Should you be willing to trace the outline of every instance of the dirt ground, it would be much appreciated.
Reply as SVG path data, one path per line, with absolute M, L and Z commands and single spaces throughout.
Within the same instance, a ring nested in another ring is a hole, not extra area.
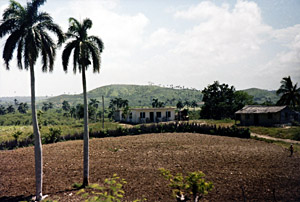
M 279 146 L 249 139 L 243 139 L 186 133 L 152 134 L 111 138 L 95 139 L 90 139 L 90 182 L 101 184 L 105 179 L 110 177 L 115 173 L 128 181 L 124 188 L 126 193 L 123 201 L 131 201 L 135 199 L 145 197 L 149 201 L 175 201 L 168 186 L 168 182 L 160 175 L 159 168 L 170 169 L 172 173 L 181 172 L 185 173 L 200 170 L 206 174 L 206 179 L 214 183 L 214 189 L 203 199 L 210 201 L 243 201 L 243 189 L 246 201 L 300 201 L 300 155 L 296 153 L 293 157 L 289 157 L 289 152 Z M 82 201 L 82 198 L 75 194 L 78 190 L 72 190 L 72 183 L 82 183 L 82 140 L 52 144 L 43 146 L 44 166 L 44 173 L 43 194 L 48 194 L 51 199 L 57 199 L 61 201 Z M 0 151 L 0 201 L 16 201 L 29 199 L 35 194 L 34 161 L 33 146 L 10 151 Z

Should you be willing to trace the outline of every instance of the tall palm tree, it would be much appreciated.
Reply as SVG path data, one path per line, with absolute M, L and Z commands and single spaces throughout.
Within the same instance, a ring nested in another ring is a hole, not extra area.
M 27 1 L 25 8 L 19 3 L 13 0 L 11 0 L 8 8 L 4 12 L 2 22 L 0 26 L 0 38 L 9 35 L 4 46 L 3 57 L 7 69 L 9 69 L 9 63 L 12 59 L 14 50 L 17 50 L 17 65 L 22 70 L 24 65 L 26 70 L 30 69 L 31 89 L 31 103 L 33 128 L 35 139 L 35 164 L 36 186 L 36 200 L 42 200 L 42 152 L 41 141 L 36 112 L 35 99 L 35 80 L 34 67 L 40 53 L 42 60 L 42 71 L 46 72 L 47 70 L 52 71 L 53 69 L 54 60 L 56 49 L 56 44 L 48 33 L 49 31 L 55 34 L 58 38 L 58 45 L 62 44 L 64 40 L 64 35 L 59 26 L 53 22 L 52 18 L 48 13 L 39 11 L 39 7 L 44 4 L 47 0 L 37 0 Z
M 284 77 L 281 82 L 281 86 L 280 87 L 276 92 L 277 95 L 281 95 L 281 97 L 278 101 L 277 104 L 280 105 L 290 105 L 294 108 L 298 105 L 300 105 L 300 88 L 297 88 L 297 82 L 294 86 L 291 80 L 290 76 L 287 77 Z
M 69 28 L 66 34 L 67 38 L 72 41 L 68 42 L 63 51 L 62 58 L 63 68 L 66 73 L 68 69 L 69 58 L 73 50 L 73 71 L 75 74 L 78 68 L 82 75 L 83 92 L 84 100 L 84 158 L 83 187 L 87 186 L 89 182 L 88 180 L 89 176 L 89 145 L 88 122 L 88 106 L 87 102 L 86 81 L 86 71 L 89 65 L 93 63 L 93 71 L 99 73 L 100 67 L 100 54 L 103 50 L 104 46 L 102 40 L 95 36 L 88 36 L 87 30 L 92 27 L 92 21 L 89 19 L 84 19 L 82 23 L 73 18 L 69 18 Z

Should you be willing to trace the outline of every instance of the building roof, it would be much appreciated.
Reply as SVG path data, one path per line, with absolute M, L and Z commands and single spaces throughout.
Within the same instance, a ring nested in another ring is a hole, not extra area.
M 157 108 L 147 107 L 145 108 L 129 108 L 129 110 L 134 111 L 157 111 L 164 110 L 168 110 L 172 111 L 177 109 L 174 107 L 165 107 Z M 119 110 L 122 111 L 124 110 Z
M 288 106 L 268 106 L 252 105 L 246 105 L 246 106 L 234 113 L 237 114 L 259 114 L 272 113 L 276 113 L 281 111 L 287 107 Z

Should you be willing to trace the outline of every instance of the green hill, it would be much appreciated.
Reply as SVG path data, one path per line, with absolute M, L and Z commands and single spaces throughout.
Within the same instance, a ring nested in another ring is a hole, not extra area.
M 168 88 L 151 85 L 110 85 L 97 88 L 88 92 L 88 98 L 91 99 L 91 98 L 99 100 L 101 102 L 103 95 L 105 100 L 105 106 L 107 107 L 111 99 L 118 97 L 128 100 L 131 107 L 144 106 L 151 106 L 152 100 L 153 98 L 157 98 L 159 101 L 166 102 L 168 106 L 175 106 L 178 100 L 186 101 L 185 100 L 201 102 L 202 100 L 202 94 L 200 90 L 192 89 L 182 89 Z M 61 103 L 65 100 L 69 102 L 71 105 L 75 105 L 79 103 L 83 103 L 82 93 L 75 95 L 62 95 L 48 98 L 44 97 L 37 97 L 38 108 L 41 108 L 43 102 L 53 102 L 55 107 L 61 107 Z M 270 100 L 275 104 L 279 98 L 275 91 L 271 91 L 254 88 L 250 88 L 242 91 L 246 92 L 254 97 L 254 102 L 257 102 L 259 104 L 264 102 Z M 0 104 L 4 104 L 13 103 L 14 98 L 13 97 L 9 98 L 0 98 Z M 25 97 L 23 98 L 17 97 L 18 101 L 24 101 L 30 102 L 30 97 Z
M 103 95 L 105 100 L 105 106 L 108 106 L 110 100 L 117 97 L 128 100 L 131 107 L 140 106 L 151 106 L 152 100 L 153 98 L 157 98 L 159 101 L 166 102 L 168 106 L 175 106 L 178 100 L 186 101 L 185 100 L 201 102 L 202 98 L 202 94 L 199 90 L 193 89 L 175 89 L 156 86 L 128 85 L 108 85 L 92 90 L 88 92 L 88 98 L 90 99 L 92 98 L 101 101 Z M 71 105 L 75 105 L 83 102 L 82 94 L 77 95 L 62 95 L 55 97 L 50 98 L 46 101 L 53 102 L 57 106 L 61 104 L 64 100 L 68 101 Z
M 253 96 L 254 98 L 254 102 L 261 103 L 263 103 L 267 101 L 272 101 L 272 103 L 276 103 L 279 99 L 279 96 L 276 95 L 276 91 L 275 90 L 271 91 L 255 88 L 250 88 L 242 91 L 249 93 L 248 94 Z

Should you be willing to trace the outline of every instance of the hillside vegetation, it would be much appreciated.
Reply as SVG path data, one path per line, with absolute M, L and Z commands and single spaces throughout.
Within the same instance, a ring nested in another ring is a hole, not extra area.
M 129 106 L 151 106 L 152 100 L 153 98 L 157 98 L 159 101 L 166 102 L 166 106 L 175 106 L 178 100 L 188 100 L 190 101 L 195 100 L 200 103 L 202 99 L 202 94 L 200 90 L 184 89 L 175 89 L 156 86 L 129 85 L 108 85 L 92 90 L 88 92 L 88 99 L 96 99 L 101 101 L 103 95 L 105 100 L 105 105 L 108 106 L 110 99 L 120 97 L 129 101 Z M 82 94 L 78 95 L 63 95 L 55 97 L 50 98 L 46 101 L 52 102 L 56 105 L 61 103 L 65 100 L 69 102 L 72 105 L 79 103 L 82 103 Z
M 250 95 L 254 97 L 253 98 L 254 102 L 259 103 L 263 103 L 269 101 L 273 102 L 271 103 L 275 103 L 279 100 L 279 96 L 276 95 L 276 91 L 271 91 L 255 88 L 249 88 L 251 89 L 242 90 Z
M 163 102 L 167 102 L 167 106 L 175 106 L 179 100 L 185 101 L 185 100 L 201 102 L 202 100 L 202 94 L 200 90 L 192 89 L 182 89 L 169 88 L 152 85 L 123 85 L 110 85 L 97 88 L 88 92 L 88 98 L 91 99 L 92 98 L 101 101 L 103 95 L 105 100 L 105 106 L 107 107 L 109 103 L 110 99 L 120 97 L 128 100 L 131 107 L 140 106 L 151 106 L 152 100 L 153 98 L 157 98 L 158 100 Z M 270 91 L 261 89 L 253 88 L 240 91 L 246 92 L 253 97 L 254 101 L 259 104 L 269 101 L 276 103 L 280 97 L 277 96 L 275 91 Z M 40 108 L 43 102 L 53 102 L 54 106 L 59 107 L 64 100 L 68 101 L 71 105 L 75 105 L 82 102 L 82 94 L 70 95 L 63 95 L 57 96 L 46 99 L 46 97 L 37 97 L 38 103 L 38 107 Z M 8 98 L 0 98 L 0 104 L 12 104 L 15 98 L 20 102 L 30 102 L 30 97 L 12 97 Z

